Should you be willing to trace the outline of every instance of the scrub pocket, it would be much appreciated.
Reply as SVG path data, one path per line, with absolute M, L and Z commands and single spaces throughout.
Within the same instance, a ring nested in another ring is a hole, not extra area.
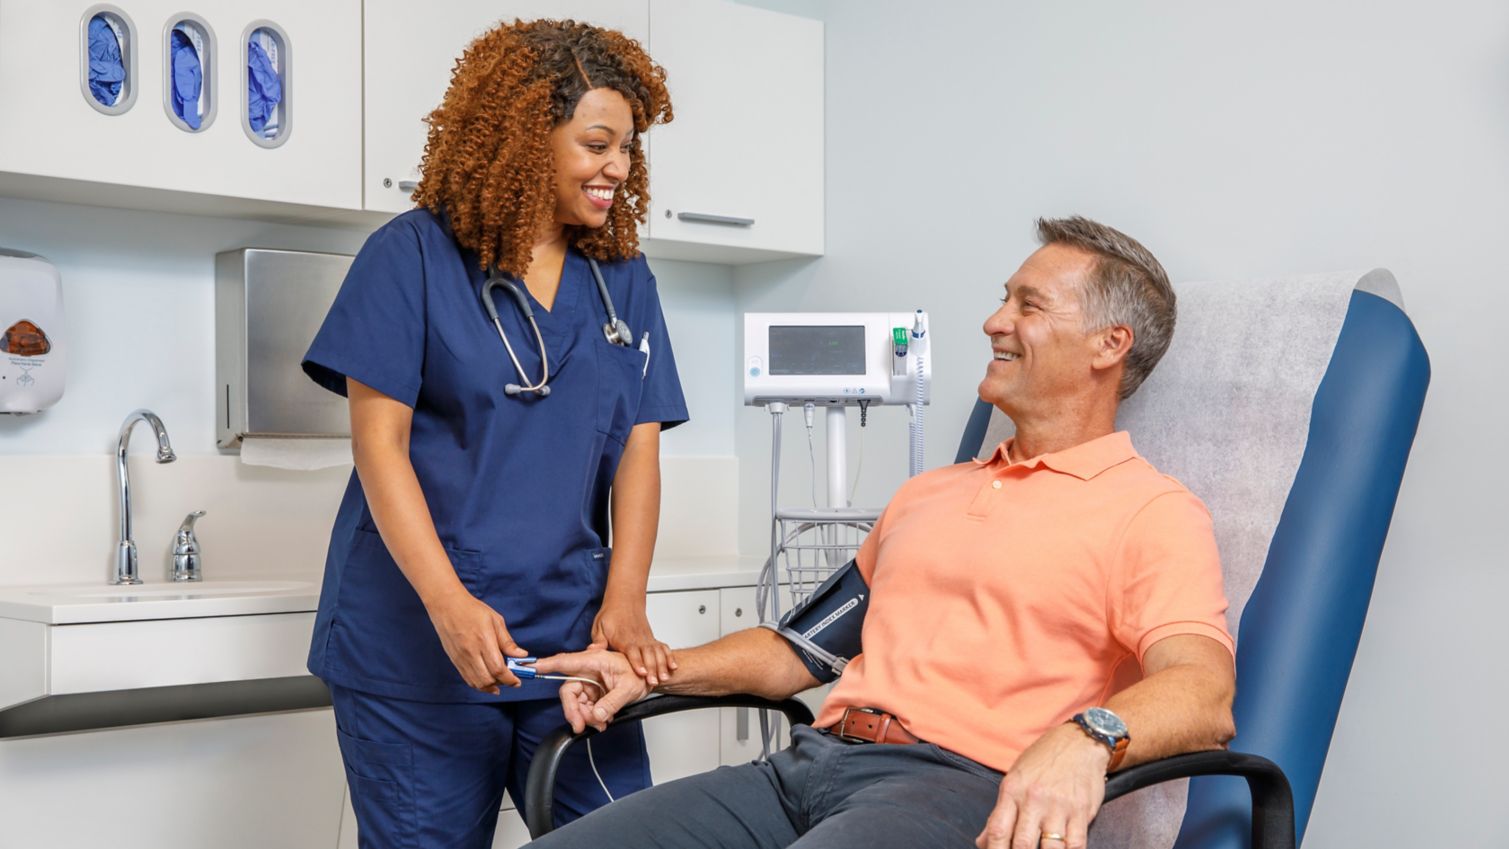
M 644 353 L 634 348 L 597 341 L 593 345 L 597 350 L 598 367 L 597 428 L 600 432 L 623 444 L 635 422 L 642 393 L 647 358 Z
M 344 763 L 352 803 L 364 844 L 398 847 L 418 847 L 413 794 L 413 753 L 411 745 L 400 743 L 381 743 L 360 738 L 337 729 L 337 736 Z
M 447 655 L 418 595 L 399 568 L 378 533 L 359 529 L 355 531 L 340 574 L 324 668 L 336 683 L 392 696 L 416 698 L 423 691 L 432 695 L 447 688 L 462 688 L 466 686 Z M 477 553 L 446 547 L 446 553 L 463 585 L 474 595 L 481 597 L 485 583 Z
M 397 565 L 378 531 L 358 528 L 353 532 L 350 560 L 360 560 L 368 565 L 369 570 L 378 574 L 367 579 L 392 579 L 394 575 L 412 593 L 412 586 Z M 443 549 L 462 583 L 473 595 L 480 596 L 484 589 L 484 579 L 477 551 L 457 548 L 442 544 Z

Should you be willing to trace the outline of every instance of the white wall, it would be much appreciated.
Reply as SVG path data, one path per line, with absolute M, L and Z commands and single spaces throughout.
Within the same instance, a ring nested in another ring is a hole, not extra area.
M 240 577 L 267 572 L 319 576 L 328 529 L 347 474 L 340 469 L 311 473 L 246 468 L 215 448 L 213 258 L 218 251 L 247 246 L 353 253 L 361 247 L 366 231 L 121 210 L 0 198 L 0 246 L 42 254 L 59 268 L 64 284 L 70 350 L 66 392 L 57 406 L 34 417 L 0 416 L 0 584 L 103 580 L 111 561 L 116 519 L 113 455 L 120 421 L 136 407 L 149 407 L 162 416 L 180 460 L 166 467 L 151 464 L 147 434 L 137 432 L 132 444 L 133 508 L 144 578 L 159 579 L 159 562 L 183 513 L 202 506 L 211 512 L 199 526 L 208 576 Z M 726 266 L 652 261 L 678 354 L 678 363 L 693 422 L 664 436 L 667 514 L 682 516 L 712 496 L 704 487 L 710 471 L 727 478 L 733 455 L 734 412 L 727 400 L 727 363 L 734 359 L 732 271 Z M 712 538 L 694 522 L 666 522 L 660 552 L 697 554 L 734 549 L 732 540 Z
M 1509 407 L 1496 350 L 1509 296 L 1502 280 L 1504 229 L 1509 223 L 1509 7 L 1500 0 L 1352 4 L 1281 1 L 1254 6 L 1196 2 L 952 3 L 923 5 L 897 0 L 834 0 L 807 6 L 827 23 L 827 254 L 822 260 L 738 269 L 739 309 L 930 309 L 938 371 L 929 464 L 949 462 L 988 352 L 979 327 L 1003 281 L 1034 246 L 1031 222 L 1038 215 L 1086 214 L 1125 229 L 1152 247 L 1176 279 L 1232 278 L 1374 266 L 1393 270 L 1433 361 L 1433 381 L 1305 846 L 1509 845 L 1509 809 L 1500 803 L 1492 717 L 1509 696 L 1502 652 L 1509 640 L 1500 602 L 1509 592 L 1502 484 L 1509 467 L 1498 447 Z M 745 551 L 765 547 L 770 423 L 760 410 L 738 416 Z M 905 435 L 902 413 L 873 411 L 859 500 L 881 504 L 901 478 Z M 787 425 L 784 504 L 807 500 L 805 436 Z

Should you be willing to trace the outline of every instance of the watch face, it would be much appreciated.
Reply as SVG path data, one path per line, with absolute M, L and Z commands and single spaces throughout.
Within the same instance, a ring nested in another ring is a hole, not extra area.
M 1101 707 L 1092 707 L 1085 711 L 1085 718 L 1087 722 L 1096 732 L 1116 738 L 1125 737 L 1128 733 L 1127 725 L 1114 713 Z

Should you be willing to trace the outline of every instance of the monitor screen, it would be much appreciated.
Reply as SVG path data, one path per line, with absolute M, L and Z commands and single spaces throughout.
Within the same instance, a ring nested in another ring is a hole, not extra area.
M 791 325 L 782 326 L 772 325 L 769 329 L 769 374 L 775 375 L 865 375 L 864 325 L 832 326 Z

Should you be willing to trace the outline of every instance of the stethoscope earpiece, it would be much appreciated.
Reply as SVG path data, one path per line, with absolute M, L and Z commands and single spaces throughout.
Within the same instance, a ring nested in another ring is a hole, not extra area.
M 504 277 L 494 269 L 481 290 L 481 300 L 489 318 L 494 325 L 520 378 L 527 382 L 527 377 L 503 329 L 492 294 L 494 288 L 502 286 L 512 295 L 535 334 L 542 365 L 542 375 L 538 382 L 525 385 L 510 383 L 504 387 L 505 395 L 516 396 L 530 391 L 542 398 L 550 394 L 548 383 L 550 377 L 546 347 L 526 295 L 516 283 Z M 633 343 L 633 335 L 627 323 L 619 319 L 596 260 L 587 258 L 609 321 L 603 326 L 604 337 L 609 343 L 630 347 Z

